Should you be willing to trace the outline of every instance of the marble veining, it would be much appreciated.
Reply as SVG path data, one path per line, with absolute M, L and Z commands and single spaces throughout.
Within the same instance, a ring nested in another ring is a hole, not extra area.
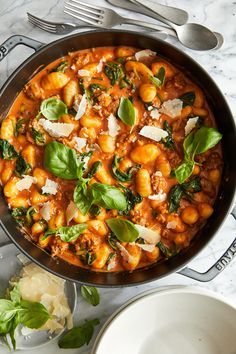
M 182 8 L 189 12 L 189 22 L 197 22 L 207 26 L 215 31 L 221 32 L 226 40 L 220 51 L 202 52 L 195 52 L 182 47 L 175 39 L 166 39 L 183 50 L 196 60 L 213 78 L 224 94 L 235 117 L 236 114 L 236 93 L 235 89 L 236 71 L 236 2 L 231 0 L 203 0 L 197 2 L 193 0 L 160 0 L 161 3 Z M 116 289 L 100 289 L 101 299 L 100 305 L 95 308 L 85 302 L 79 295 L 78 304 L 75 316 L 75 324 L 82 323 L 85 319 L 100 318 L 101 324 L 96 329 L 94 338 L 105 321 L 119 306 L 132 297 L 146 290 L 155 288 L 165 285 L 195 285 L 212 290 L 225 296 L 236 305 L 236 261 L 234 260 L 219 276 L 209 283 L 199 283 L 177 274 L 173 274 L 163 279 L 148 284 L 135 287 Z M 7 38 L 14 34 L 22 34 L 46 43 L 56 40 L 59 36 L 47 33 L 31 26 L 27 21 L 26 11 L 30 12 L 44 18 L 54 21 L 64 20 L 74 22 L 69 16 L 63 13 L 63 0 L 55 0 L 40 1 L 34 0 L 0 0 L 0 12 L 1 18 L 0 43 L 4 42 Z M 211 266 L 224 252 L 235 237 L 235 230 L 236 222 L 229 214 L 223 226 L 218 232 L 213 241 L 188 265 L 197 270 L 203 272 Z M 0 63 L 0 87 L 7 78 L 33 51 L 22 46 L 18 46 L 11 54 Z M 31 354 L 38 354 L 42 352 L 46 354 L 62 353 L 75 354 L 89 354 L 92 343 L 88 346 L 78 349 L 64 351 L 59 349 L 56 342 L 48 345 L 40 349 L 30 350 Z M 121 9 L 119 13 L 130 18 L 147 19 L 141 15 L 130 13 Z M 8 240 L 1 231 L 0 236 L 0 245 Z M 97 4 L 108 6 L 105 0 L 97 0 Z M 6 350 L 0 347 L 0 354 L 6 354 Z M 127 28 L 134 29 L 135 27 L 121 26 Z M 3 270 L 0 269 L 0 281 Z M 22 354 L 27 354 L 29 351 L 22 351 Z M 82 27 L 77 31 L 83 31 Z

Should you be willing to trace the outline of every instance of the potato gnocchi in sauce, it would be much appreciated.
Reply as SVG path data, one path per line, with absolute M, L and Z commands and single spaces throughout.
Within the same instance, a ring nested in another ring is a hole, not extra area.
M 131 271 L 174 256 L 189 246 L 190 242 L 212 213 L 220 182 L 223 163 L 220 142 L 222 137 L 216 126 L 214 118 L 201 89 L 187 75 L 158 54 L 150 50 L 141 50 L 129 47 L 103 47 L 73 52 L 51 63 L 27 83 L 16 99 L 2 123 L 0 133 L 0 174 L 4 195 L 12 214 L 24 234 L 40 247 L 53 256 L 61 258 L 75 265 L 101 271 Z

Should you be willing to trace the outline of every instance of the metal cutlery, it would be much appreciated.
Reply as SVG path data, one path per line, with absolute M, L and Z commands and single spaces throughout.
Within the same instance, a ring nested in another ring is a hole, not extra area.
M 79 0 L 71 0 L 70 2 L 66 1 L 64 8 L 64 12 L 78 19 L 97 27 L 109 29 L 117 25 L 128 24 L 136 25 L 152 29 L 159 31 L 163 31 L 163 27 L 162 26 L 132 19 L 128 19 L 121 16 L 114 11 L 100 6 L 89 4 Z M 165 28 L 165 33 L 176 37 L 177 34 L 179 41 L 188 48 L 195 50 L 210 50 L 218 47 L 218 40 L 214 33 L 205 27 L 198 24 L 188 24 L 181 26 L 175 25 L 166 20 L 164 21 L 173 28 Z

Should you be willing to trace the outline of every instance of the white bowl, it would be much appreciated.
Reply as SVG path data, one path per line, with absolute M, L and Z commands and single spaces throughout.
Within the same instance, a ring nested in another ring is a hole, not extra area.
M 231 304 L 222 297 L 215 293 L 197 288 L 186 287 L 182 287 L 172 288 L 144 295 L 131 301 L 119 311 L 106 323 L 106 327 L 102 329 L 94 345 L 93 354 L 142 354 L 232 354 L 236 353 L 236 307 Z

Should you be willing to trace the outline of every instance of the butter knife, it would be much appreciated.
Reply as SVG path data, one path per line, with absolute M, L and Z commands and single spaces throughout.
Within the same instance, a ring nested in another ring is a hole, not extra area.
M 133 2 L 126 0 L 107 0 L 107 2 L 114 6 L 136 12 L 153 18 L 162 21 L 162 17 L 178 25 L 182 25 L 186 23 L 188 19 L 188 13 L 184 10 L 173 7 L 168 6 L 155 3 L 144 0 L 145 5 L 143 4 L 142 6 L 138 5 L 132 1 Z M 149 9 L 148 11 L 147 6 L 151 8 L 152 6 L 153 10 Z

